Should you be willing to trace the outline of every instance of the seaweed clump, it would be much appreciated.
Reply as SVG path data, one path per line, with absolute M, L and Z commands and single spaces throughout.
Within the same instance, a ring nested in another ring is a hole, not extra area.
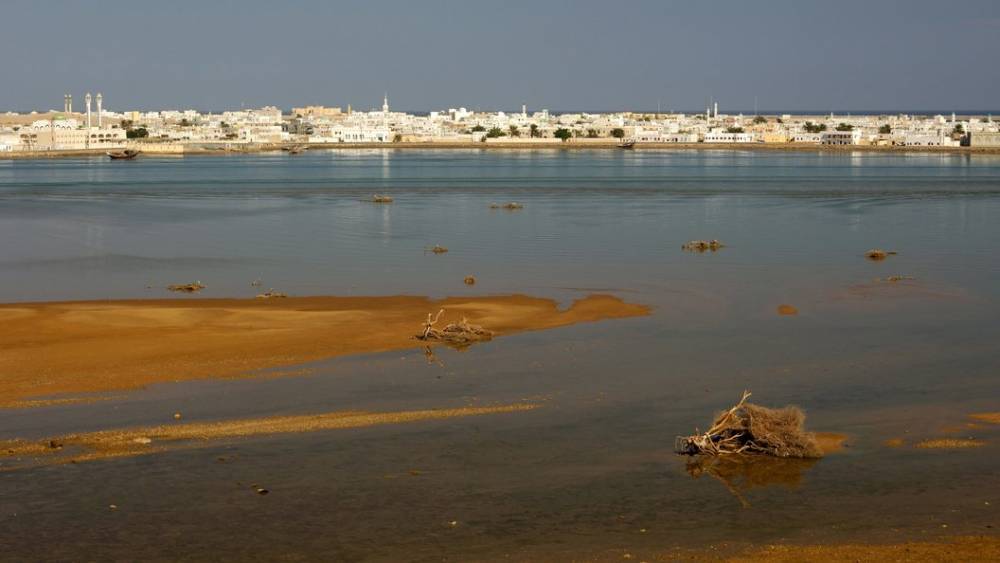
M 257 300 L 258 299 L 288 298 L 286 293 L 275 291 L 272 287 L 271 289 L 263 293 L 256 295 Z
M 489 204 L 491 209 L 504 209 L 510 211 L 519 210 L 523 209 L 524 205 L 517 202 L 510 202 L 503 204 L 493 203 Z
M 425 341 L 438 341 L 454 347 L 465 347 L 477 342 L 492 340 L 494 332 L 480 326 L 471 324 L 464 316 L 458 323 L 449 323 L 440 329 L 434 328 L 445 310 L 441 308 L 436 316 L 429 313 L 421 334 L 415 335 L 417 339 Z
M 191 293 L 198 292 L 207 287 L 199 281 L 195 282 L 186 284 L 174 284 L 167 286 L 168 291 L 177 292 Z
M 915 280 L 915 278 L 911 276 L 901 275 L 894 275 L 884 278 L 878 278 L 874 281 L 878 282 L 897 283 L 903 281 Z
M 714 252 L 726 246 L 721 241 L 714 239 L 709 241 L 701 240 L 693 240 L 686 243 L 680 247 L 684 250 L 694 252 L 703 252 L 710 251 Z
M 874 261 L 878 261 L 885 260 L 888 256 L 897 254 L 897 251 L 888 251 L 878 248 L 874 248 L 869 250 L 865 253 L 865 257 L 870 260 Z
M 813 434 L 804 430 L 805 414 L 798 408 L 790 405 L 777 410 L 746 402 L 752 393 L 744 391 L 742 398 L 735 406 L 717 415 L 708 431 L 676 439 L 675 450 L 678 454 L 695 455 L 759 454 L 783 458 L 795 458 L 812 459 L 824 456 Z

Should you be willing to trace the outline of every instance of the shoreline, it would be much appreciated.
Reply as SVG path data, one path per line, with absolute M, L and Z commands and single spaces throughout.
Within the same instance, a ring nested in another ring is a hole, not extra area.
M 441 344 L 416 339 L 428 315 L 444 310 L 437 328 L 464 318 L 495 333 L 497 337 L 523 332 L 556 328 L 582 323 L 649 315 L 650 307 L 627 303 L 615 296 L 592 294 L 561 310 L 555 300 L 519 295 L 455 297 L 436 300 L 417 296 L 344 297 L 327 296 L 268 299 L 179 299 L 13 303 L 0 305 L 0 402 L 0 408 L 27 408 L 90 394 L 133 390 L 157 383 L 253 376 L 266 370 L 351 355 L 433 347 Z
M 842 145 L 821 145 L 809 143 L 638 143 L 630 150 L 685 151 L 729 151 L 812 152 L 838 154 L 860 152 L 882 154 L 921 154 L 1000 155 L 1000 147 L 949 147 Z M 600 142 L 571 142 L 416 142 L 305 144 L 305 151 L 372 150 L 487 150 L 559 150 L 564 151 L 587 150 L 621 150 L 616 141 Z M 133 147 L 141 151 L 140 157 L 174 157 L 258 154 L 282 152 L 287 147 L 304 145 L 300 143 L 249 146 L 237 150 L 213 147 L 166 144 L 161 147 L 142 147 L 143 143 L 138 143 Z M 25 151 L 0 153 L 0 160 L 38 160 L 60 158 L 106 156 L 107 148 L 49 151 Z

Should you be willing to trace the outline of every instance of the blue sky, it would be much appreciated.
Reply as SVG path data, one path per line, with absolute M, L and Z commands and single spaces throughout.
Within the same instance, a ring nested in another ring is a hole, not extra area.
M 377 0 L 336 2 L 313 0 L 101 1 L 1 0 L 0 17 L 0 111 L 61 108 L 63 92 L 73 93 L 79 109 L 85 91 L 103 92 L 106 106 L 114 110 L 168 108 L 220 109 L 240 106 L 322 104 L 365 109 L 379 105 L 386 90 L 395 109 L 417 111 L 462 106 L 485 109 L 520 109 L 584 110 L 653 109 L 698 110 L 712 95 L 725 111 L 753 110 L 755 96 L 761 110 L 992 110 L 1000 108 L 1000 73 L 995 70 L 1000 47 L 1000 3 L 995 0 L 739 1 L 545 0 L 523 1 Z

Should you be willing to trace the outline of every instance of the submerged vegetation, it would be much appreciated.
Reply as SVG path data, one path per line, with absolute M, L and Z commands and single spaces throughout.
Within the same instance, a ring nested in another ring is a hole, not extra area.
M 693 240 L 686 243 L 681 247 L 683 250 L 695 252 L 701 252 L 710 251 L 714 252 L 726 246 L 719 240 L 714 239 L 709 241 L 701 240 Z
M 199 281 L 194 282 L 186 284 L 174 284 L 167 286 L 168 291 L 176 292 L 191 293 L 198 292 L 207 287 Z

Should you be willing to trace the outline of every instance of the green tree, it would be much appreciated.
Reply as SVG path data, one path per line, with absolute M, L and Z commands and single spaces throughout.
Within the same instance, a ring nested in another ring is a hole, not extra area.
M 121 128 L 126 130 L 127 131 L 133 128 L 134 124 L 132 120 L 127 119 L 123 119 L 120 123 Z
M 734 133 L 732 134 L 740 133 L 744 133 L 744 129 L 741 127 L 729 127 L 726 129 L 727 133 Z
M 852 131 L 854 128 L 854 126 L 846 123 L 841 123 L 836 127 L 836 131 Z
M 809 121 L 807 121 L 803 126 L 806 132 L 813 133 L 819 133 L 825 131 L 828 127 L 824 124 L 815 124 Z
M 520 137 L 521 132 L 520 134 L 519 128 L 515 125 L 510 125 L 509 128 L 509 135 L 512 137 Z
M 506 136 L 506 133 L 501 129 L 497 127 L 493 127 L 484 135 L 488 138 L 494 138 Z
M 191 126 L 191 122 L 186 118 L 182 118 L 180 122 L 180 126 L 183 127 L 187 127 Z
M 878 131 L 880 135 L 881 134 L 886 135 L 891 134 L 892 130 L 892 128 L 889 124 L 885 124 L 881 126 L 880 127 Z
M 541 133 L 538 128 L 538 124 L 531 124 L 529 127 L 529 136 L 532 138 L 541 137 Z
M 130 139 L 143 138 L 147 138 L 149 134 L 147 129 L 141 127 L 134 129 L 130 129 L 126 131 L 126 137 Z
M 487 131 L 485 127 L 481 125 L 476 125 L 470 130 L 473 132 L 480 132 Z
M 755 124 L 762 124 L 767 122 L 767 118 L 763 116 L 758 115 L 754 117 L 753 122 Z
M 560 139 L 565 142 L 567 140 L 572 137 L 572 133 L 569 129 L 563 128 L 558 128 L 553 134 L 554 137 Z
M 392 142 L 397 143 L 402 142 L 403 138 L 402 134 L 396 133 L 393 138 Z
M 952 133 L 955 134 L 964 134 L 964 129 L 963 124 L 959 123 L 954 126 Z
M 588 129 L 587 132 L 587 138 L 598 138 L 598 131 L 595 129 Z
M 625 134 L 624 130 L 621 128 L 614 128 L 611 132 L 612 137 L 617 138 L 619 139 L 624 138 Z

